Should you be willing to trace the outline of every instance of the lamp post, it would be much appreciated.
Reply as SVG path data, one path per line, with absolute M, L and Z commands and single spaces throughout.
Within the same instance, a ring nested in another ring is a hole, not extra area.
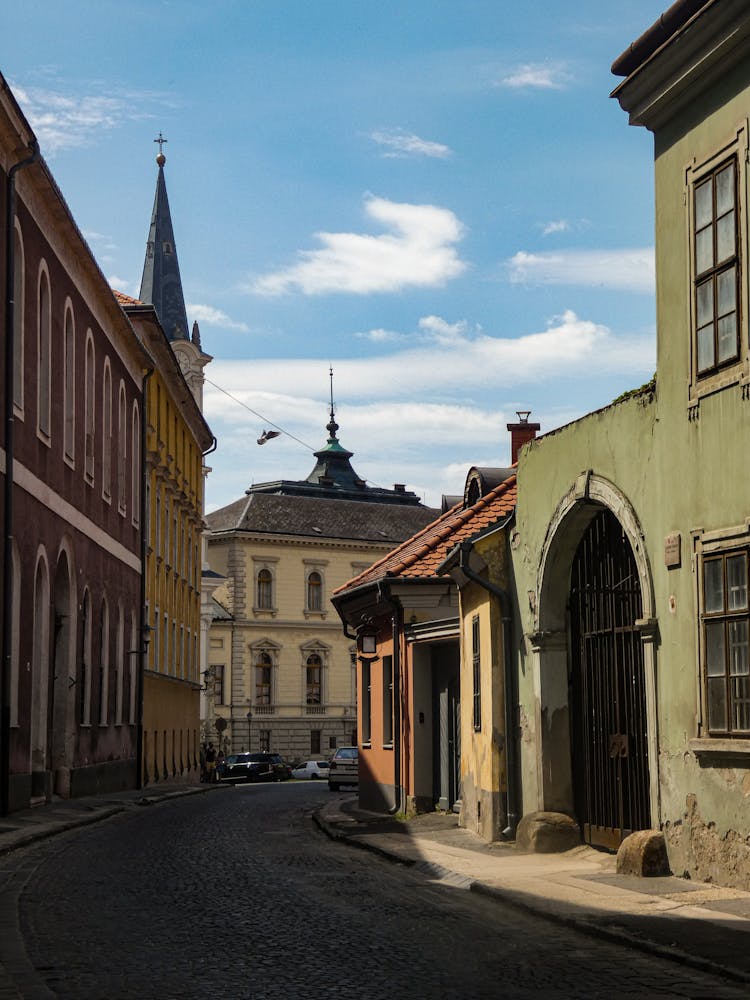
M 249 709 L 246 715 L 248 726 L 248 752 L 252 751 L 251 750 L 251 731 L 252 713 Z

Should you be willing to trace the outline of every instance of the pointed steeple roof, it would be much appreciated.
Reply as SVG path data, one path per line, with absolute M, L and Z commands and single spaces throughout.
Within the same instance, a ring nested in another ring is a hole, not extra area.
M 156 189 L 139 297 L 141 301 L 154 306 L 162 326 L 169 340 L 190 340 L 190 331 L 188 324 L 174 236 L 164 175 L 164 165 L 166 161 L 162 146 L 167 142 L 159 132 L 159 137 L 153 141 L 159 143 L 159 153 L 156 158 L 158 169 Z

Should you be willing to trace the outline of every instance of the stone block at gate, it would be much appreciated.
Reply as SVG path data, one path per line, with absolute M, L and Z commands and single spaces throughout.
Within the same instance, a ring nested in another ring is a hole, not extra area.
M 581 844 L 581 834 L 577 822 L 568 815 L 555 812 L 541 811 L 524 815 L 517 828 L 516 841 L 518 847 L 533 853 L 555 853 L 567 851 Z
M 624 839 L 618 850 L 616 862 L 618 874 L 628 874 L 644 877 L 652 877 L 667 876 L 671 874 L 664 835 L 658 830 L 643 830 L 633 833 Z

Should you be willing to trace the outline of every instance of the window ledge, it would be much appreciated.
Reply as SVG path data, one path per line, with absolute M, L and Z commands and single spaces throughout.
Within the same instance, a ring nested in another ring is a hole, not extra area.
M 741 739 L 711 738 L 696 738 L 689 741 L 689 749 L 698 757 L 704 756 L 746 758 L 750 759 L 750 738 Z

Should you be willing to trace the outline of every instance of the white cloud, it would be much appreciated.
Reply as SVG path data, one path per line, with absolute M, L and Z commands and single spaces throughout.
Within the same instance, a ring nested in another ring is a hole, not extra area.
M 205 304 L 187 303 L 186 308 L 192 319 L 210 326 L 215 326 L 227 329 L 236 330 L 242 332 L 249 332 L 249 328 L 247 324 L 243 322 L 233 320 L 223 311 Z
M 403 335 L 399 333 L 381 328 L 377 328 L 367 331 L 355 333 L 355 338 L 368 340 L 374 343 L 392 343 L 403 339 Z
M 115 274 L 110 274 L 106 279 L 110 288 L 135 298 L 138 294 L 139 288 L 133 283 Z
M 398 128 L 377 130 L 370 134 L 370 138 L 377 144 L 384 148 L 383 156 L 393 158 L 401 158 L 421 156 L 432 158 L 444 159 L 452 155 L 452 150 L 446 145 L 433 141 L 423 139 L 416 135 Z
M 569 221 L 562 219 L 560 220 L 554 220 L 545 224 L 541 224 L 542 232 L 543 236 L 569 231 L 571 227 Z
M 500 79 L 497 85 L 517 90 L 524 89 L 548 90 L 552 89 L 556 90 L 564 88 L 570 80 L 570 76 L 563 63 L 553 62 L 549 63 L 529 63 L 521 65 Z
M 544 285 L 559 285 L 602 288 L 652 294 L 655 287 L 655 271 L 654 248 L 604 250 L 572 250 L 535 254 L 519 250 L 506 264 L 510 283 L 533 286 Z
M 652 374 L 655 366 L 655 347 L 652 336 L 614 336 L 606 326 L 581 318 L 570 310 L 550 320 L 544 329 L 514 337 L 500 337 L 473 330 L 463 321 L 453 325 L 437 317 L 424 317 L 419 328 L 431 334 L 425 343 L 423 333 L 409 339 L 407 347 L 382 356 L 337 361 L 334 371 L 334 398 L 361 400 L 409 399 L 425 394 L 425 398 L 467 398 L 467 394 L 491 388 L 537 386 L 549 380 L 555 383 L 567 378 L 594 378 L 600 375 Z M 232 391 L 251 393 L 271 384 L 282 395 L 306 398 L 311 386 L 325 378 L 325 366 L 318 360 L 288 359 L 214 360 L 210 379 Z
M 38 138 L 43 154 L 52 155 L 64 150 L 90 145 L 100 138 L 103 131 L 115 128 L 127 120 L 142 120 L 153 116 L 145 109 L 145 103 L 154 96 L 145 92 L 135 93 L 108 93 L 72 94 L 41 87 L 25 87 L 13 84 L 14 93 Z
M 317 233 L 316 238 L 323 244 L 322 249 L 299 252 L 300 263 L 260 277 L 249 285 L 246 290 L 262 295 L 278 295 L 294 291 L 309 295 L 339 292 L 362 294 L 399 291 L 405 288 L 439 286 L 462 273 L 467 266 L 458 256 L 455 246 L 464 235 L 464 226 L 453 212 L 440 206 L 395 203 L 382 198 L 370 197 L 365 202 L 365 212 L 371 219 L 389 229 L 387 233 L 377 236 L 349 233 Z

